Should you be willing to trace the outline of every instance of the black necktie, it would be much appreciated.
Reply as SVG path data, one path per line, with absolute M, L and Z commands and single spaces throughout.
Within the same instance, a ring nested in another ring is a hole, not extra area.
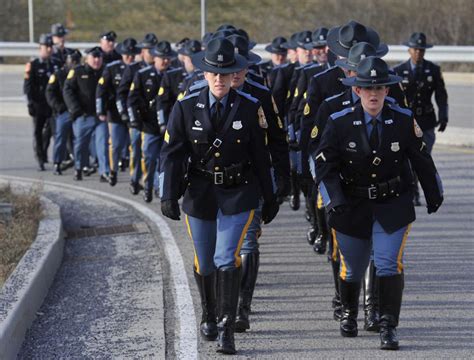
M 423 69 L 421 65 L 417 65 L 416 64 L 415 69 L 414 73 L 415 75 L 414 77 L 416 81 L 421 81 L 423 77 Z
M 221 105 L 220 101 L 216 101 L 214 105 L 213 106 L 211 120 L 213 126 L 215 131 L 217 132 L 219 128 L 222 111 L 222 103 Z
M 372 126 L 372 128 L 369 139 L 370 147 L 371 145 L 372 150 L 376 150 L 378 147 L 379 143 L 379 139 L 378 128 L 377 129 L 378 122 L 376 118 L 372 118 L 371 122 Z

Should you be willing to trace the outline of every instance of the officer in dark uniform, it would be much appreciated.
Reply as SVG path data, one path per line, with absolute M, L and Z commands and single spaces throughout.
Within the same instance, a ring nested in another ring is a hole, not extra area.
M 70 70 L 64 83 L 64 87 L 63 92 L 64 100 L 73 120 L 75 171 L 74 179 L 79 181 L 82 180 L 82 169 L 89 165 L 89 147 L 93 132 L 95 135 L 95 144 L 99 165 L 100 182 L 108 182 L 109 170 L 110 172 L 107 152 L 109 134 L 107 124 L 105 120 L 99 120 L 96 115 L 96 90 L 97 84 L 103 70 L 102 51 L 100 47 L 94 47 L 85 51 L 87 56 L 85 65 L 80 65 Z
M 41 171 L 45 171 L 44 163 L 48 162 L 47 156 L 47 152 L 51 135 L 51 128 L 49 122 L 52 115 L 52 112 L 46 101 L 45 92 L 49 77 L 60 68 L 60 64 L 56 63 L 51 57 L 53 49 L 53 42 L 51 34 L 42 34 L 39 39 L 39 57 L 27 63 L 25 69 L 23 89 L 28 101 L 28 109 L 29 115 L 33 118 L 34 128 L 33 146 L 37 162 Z
M 75 50 L 74 49 L 65 47 L 65 38 L 69 31 L 60 23 L 56 23 L 51 26 L 51 33 L 53 40 L 54 45 L 52 57 L 55 61 L 63 66 L 65 64 L 67 55 Z
M 187 74 L 186 75 L 181 84 L 179 91 L 178 100 L 184 97 L 187 93 L 187 91 L 190 87 L 193 84 L 197 81 L 203 80 L 204 77 L 203 72 L 198 69 L 192 64 L 191 57 L 198 52 L 202 51 L 201 43 L 197 40 L 190 40 L 180 49 L 178 49 L 178 54 L 180 54 L 182 63 Z
M 113 31 L 108 31 L 101 34 L 100 39 L 100 47 L 103 53 L 103 61 L 104 65 L 117 60 L 121 60 L 121 56 L 115 49 L 115 42 L 118 35 Z
M 266 86 L 272 90 L 278 67 L 286 63 L 287 59 L 287 54 L 288 50 L 281 45 L 287 42 L 286 38 L 279 36 L 272 40 L 272 42 L 265 47 L 265 51 L 269 52 L 271 55 L 271 60 L 264 62 L 258 64 L 261 69 L 261 74 L 265 77 L 266 81 Z
M 141 153 L 142 142 L 141 137 L 142 123 L 136 120 L 131 122 L 128 112 L 127 102 L 129 91 L 135 75 L 139 70 L 154 63 L 153 57 L 150 52 L 151 48 L 155 47 L 159 41 L 154 33 L 147 33 L 142 41 L 137 44 L 137 48 L 141 49 L 140 56 L 142 60 L 134 62 L 125 67 L 117 92 L 117 109 L 121 115 L 121 121 L 129 123 L 130 149 L 131 149 L 129 166 L 130 170 L 130 191 L 133 195 L 137 195 L 142 188 L 140 181 L 142 174 L 142 151 Z
M 250 96 L 231 89 L 231 75 L 247 66 L 244 57 L 234 53 L 234 47 L 228 39 L 218 38 L 210 41 L 204 54 L 198 53 L 192 58 L 195 65 L 204 71 L 209 86 L 178 101 L 173 109 L 165 136 L 163 151 L 164 186 L 161 207 L 164 215 L 177 221 L 180 217 L 178 200 L 183 194 L 183 164 L 188 164 L 187 187 L 184 193 L 183 207 L 189 234 L 194 244 L 195 253 L 194 272 L 200 293 L 203 310 L 201 333 L 206 340 L 213 340 L 218 337 L 218 352 L 232 354 L 236 352 L 234 342 L 234 327 L 239 293 L 241 260 L 239 251 L 248 228 L 259 205 L 259 198 L 263 196 L 262 220 L 268 224 L 279 210 L 273 191 L 270 158 L 265 142 L 258 111 L 260 103 Z M 216 302 L 216 272 L 217 276 L 217 307 Z M 218 324 L 216 329 L 216 306 Z
M 116 50 L 122 56 L 122 60 L 116 60 L 106 65 L 102 75 L 98 82 L 96 93 L 96 109 L 98 118 L 102 121 L 107 120 L 109 126 L 110 140 L 109 149 L 110 175 L 109 182 L 111 186 L 115 186 L 117 182 L 117 175 L 119 162 L 127 144 L 128 130 L 128 121 L 123 121 L 117 107 L 117 103 L 116 94 L 122 78 L 122 75 L 127 65 L 129 65 L 134 61 L 135 57 L 141 50 L 136 47 L 137 41 L 132 38 L 126 38 L 123 42 L 118 44 Z
M 379 282 L 380 322 L 381 350 L 397 350 L 399 345 L 396 333 L 400 311 L 403 288 L 403 252 L 411 225 L 415 218 L 410 185 L 413 180 L 411 166 L 418 173 L 428 204 L 428 213 L 436 212 L 443 200 L 442 184 L 433 161 L 422 141 L 423 133 L 410 111 L 384 101 L 389 90 L 386 86 L 401 81 L 400 77 L 390 74 L 387 64 L 378 57 L 367 57 L 357 65 L 357 76 L 341 80 L 347 86 L 356 86 L 355 90 L 360 99 L 360 104 L 331 115 L 324 131 L 316 157 L 316 174 L 323 200 L 329 215 L 329 224 L 333 228 L 341 256 L 340 287 L 342 306 L 342 318 L 340 324 L 341 335 L 347 337 L 357 337 L 357 318 L 360 283 L 368 264 L 372 250 Z
M 409 40 L 403 44 L 409 47 L 410 59 L 394 68 L 394 70 L 398 75 L 403 77 L 402 83 L 408 102 L 409 107 L 411 108 L 418 123 L 423 131 L 423 140 L 427 147 L 428 152 L 431 153 L 435 140 L 435 127 L 439 126 L 437 131 L 444 132 L 448 122 L 448 97 L 440 67 L 433 63 L 424 59 L 425 50 L 434 46 L 427 43 L 425 33 L 416 32 L 412 34 Z M 418 187 L 416 180 L 414 188 L 415 192 L 414 201 L 416 206 L 421 206 Z M 432 102 L 433 92 L 438 108 L 438 122 Z
M 165 124 L 158 123 L 157 110 L 157 103 L 156 99 L 160 88 L 163 75 L 170 63 L 171 58 L 177 55 L 172 49 L 169 42 L 165 41 L 160 41 L 156 47 L 150 49 L 150 53 L 154 58 L 154 64 L 139 70 L 135 75 L 134 79 L 131 86 L 127 102 L 129 116 L 131 122 L 137 122 L 142 124 L 142 169 L 144 173 L 144 193 L 143 197 L 146 203 L 153 201 L 153 191 L 155 174 L 158 164 L 159 156 L 163 141 L 163 134 L 166 129 Z
M 66 54 L 64 66 L 60 69 L 50 76 L 46 90 L 46 99 L 53 112 L 55 119 L 54 152 L 53 150 L 54 170 L 54 175 L 62 175 L 61 163 L 65 160 L 68 143 L 72 138 L 72 121 L 71 116 L 64 101 L 63 94 L 64 82 L 69 71 L 79 65 L 81 60 L 82 55 L 80 51 L 76 49 Z M 73 152 L 73 148 L 69 149 L 71 155 Z
M 250 65 L 260 62 L 261 58 L 256 54 L 250 51 L 248 40 L 239 35 L 233 35 L 227 38 L 232 42 L 237 53 L 246 58 L 248 66 L 240 71 L 233 74 L 231 85 L 233 89 L 250 95 L 262 104 L 259 110 L 260 126 L 264 129 L 272 161 L 277 197 L 283 198 L 289 194 L 289 176 L 290 172 L 288 146 L 283 121 L 275 111 L 273 104 L 270 90 L 264 86 L 245 77 Z M 252 298 L 256 283 L 259 266 L 259 248 L 258 239 L 262 233 L 261 222 L 262 200 L 259 207 L 255 211 L 254 216 L 246 234 L 240 252 L 242 263 L 242 271 L 239 303 L 236 321 L 236 332 L 243 332 L 250 328 L 249 319 Z

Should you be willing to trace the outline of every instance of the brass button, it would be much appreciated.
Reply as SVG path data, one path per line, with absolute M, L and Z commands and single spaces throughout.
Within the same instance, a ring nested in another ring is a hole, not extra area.
M 376 154 L 376 150 L 371 151 L 374 153 L 372 154 Z
M 215 171 L 219 171 L 220 169 L 219 165 L 218 167 L 217 165 L 214 169 Z
M 371 178 L 374 178 L 378 175 L 375 174 L 370 175 L 373 177 Z
M 237 143 L 240 143 L 242 141 L 239 139 L 237 139 Z
M 398 163 L 398 160 L 395 160 L 395 163 Z
M 216 152 L 215 155 L 215 157 L 220 157 L 220 153 L 218 152 Z
M 194 143 L 197 143 L 199 141 L 195 140 L 194 139 Z
M 349 162 L 351 165 L 353 163 L 351 159 Z

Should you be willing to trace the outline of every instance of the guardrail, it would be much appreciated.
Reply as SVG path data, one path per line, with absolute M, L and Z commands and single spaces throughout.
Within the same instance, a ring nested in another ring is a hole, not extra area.
M 436 46 L 426 51 L 425 59 L 436 62 L 447 62 L 470 63 L 474 63 L 474 46 Z M 0 42 L 0 57 L 34 57 L 38 55 L 38 43 L 19 42 Z M 400 45 L 389 45 L 389 53 L 383 58 L 387 61 L 402 61 L 408 59 L 407 47 Z M 66 43 L 68 47 L 77 48 L 83 52 L 86 49 L 97 45 L 97 43 L 77 42 Z M 269 54 L 264 49 L 267 44 L 257 44 L 253 50 L 263 58 L 268 60 Z

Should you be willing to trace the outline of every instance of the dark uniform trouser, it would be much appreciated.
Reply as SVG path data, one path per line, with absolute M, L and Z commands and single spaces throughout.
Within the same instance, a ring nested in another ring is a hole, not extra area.
M 39 162 L 43 162 L 47 161 L 47 152 L 52 132 L 51 133 L 50 120 L 50 116 L 41 115 L 37 115 L 33 117 L 34 132 L 33 141 L 33 148 L 36 158 Z

